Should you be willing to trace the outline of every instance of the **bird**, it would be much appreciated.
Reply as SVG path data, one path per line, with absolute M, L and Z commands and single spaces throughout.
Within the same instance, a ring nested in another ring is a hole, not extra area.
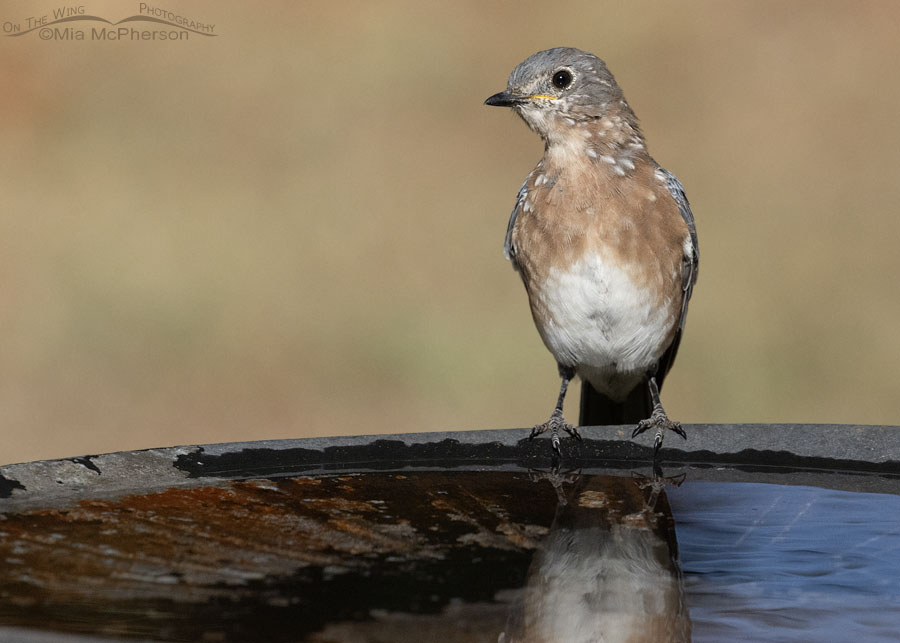
M 638 120 L 605 61 L 578 48 L 560 47 L 534 53 L 511 72 L 506 89 L 485 99 L 485 105 L 509 107 L 544 141 L 544 154 L 521 186 L 506 229 L 504 252 L 523 281 L 535 325 L 544 344 L 556 360 L 561 384 L 556 405 L 549 419 L 531 429 L 530 440 L 549 430 L 554 453 L 560 454 L 560 430 L 580 440 L 579 431 L 564 420 L 563 406 L 569 382 L 577 375 L 582 379 L 581 421 L 583 425 L 635 424 L 631 438 L 654 429 L 654 458 L 668 430 L 686 439 L 681 423 L 670 420 L 661 403 L 659 392 L 677 353 L 698 271 L 699 251 L 694 216 L 681 182 L 651 157 Z

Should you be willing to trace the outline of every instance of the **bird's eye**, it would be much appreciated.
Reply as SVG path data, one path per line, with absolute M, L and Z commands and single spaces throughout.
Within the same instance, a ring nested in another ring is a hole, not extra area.
M 565 89 L 572 83 L 573 77 L 571 72 L 565 69 L 561 69 L 554 74 L 552 78 L 552 84 L 559 89 Z

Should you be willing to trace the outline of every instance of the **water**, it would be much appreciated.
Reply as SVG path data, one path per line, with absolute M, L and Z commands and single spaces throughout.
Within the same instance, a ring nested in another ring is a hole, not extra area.
M 103 500 L 86 500 L 73 507 L 0 512 L 0 624 L 58 632 L 165 641 L 363 642 L 429 640 L 478 642 L 607 641 L 897 641 L 900 633 L 900 497 L 895 494 L 829 489 L 827 484 L 856 488 L 894 488 L 876 476 L 820 476 L 823 487 L 711 480 L 710 469 L 685 469 L 668 477 L 619 473 L 528 471 L 509 466 L 504 470 L 469 471 L 449 469 L 322 473 L 221 481 Z M 755 474 L 756 479 L 777 479 L 783 472 Z
M 745 483 L 696 483 L 687 483 L 668 492 L 676 527 L 694 641 L 897 641 L 900 637 L 900 496 L 842 491 L 812 487 Z

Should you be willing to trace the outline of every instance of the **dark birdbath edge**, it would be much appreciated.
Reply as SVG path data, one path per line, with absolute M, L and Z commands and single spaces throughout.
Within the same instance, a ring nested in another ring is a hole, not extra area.
M 277 477 L 328 472 L 409 469 L 511 470 L 554 468 L 600 472 L 652 472 L 652 449 L 647 439 L 631 440 L 631 426 L 581 427 L 582 441 L 564 438 L 562 459 L 553 459 L 548 439 L 527 440 L 527 429 L 512 429 L 323 437 L 181 446 L 83 456 L 0 466 L 0 512 L 64 505 L 89 498 L 107 498 L 174 487 L 188 487 L 244 478 Z M 747 480 L 844 488 L 851 490 L 900 493 L 900 426 L 786 424 L 686 424 L 687 441 L 669 435 L 658 457 L 664 472 L 690 467 L 694 479 Z

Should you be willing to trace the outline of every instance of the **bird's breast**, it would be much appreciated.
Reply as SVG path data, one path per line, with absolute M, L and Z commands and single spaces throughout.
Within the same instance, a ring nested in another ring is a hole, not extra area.
M 613 370 L 620 373 L 634 372 L 640 375 L 661 356 L 671 340 L 676 320 L 671 298 L 661 297 L 655 288 L 648 288 L 638 283 L 627 268 L 596 252 L 589 252 L 566 268 L 551 268 L 542 282 L 530 284 L 529 294 L 536 324 L 549 350 L 563 363 L 587 369 Z

